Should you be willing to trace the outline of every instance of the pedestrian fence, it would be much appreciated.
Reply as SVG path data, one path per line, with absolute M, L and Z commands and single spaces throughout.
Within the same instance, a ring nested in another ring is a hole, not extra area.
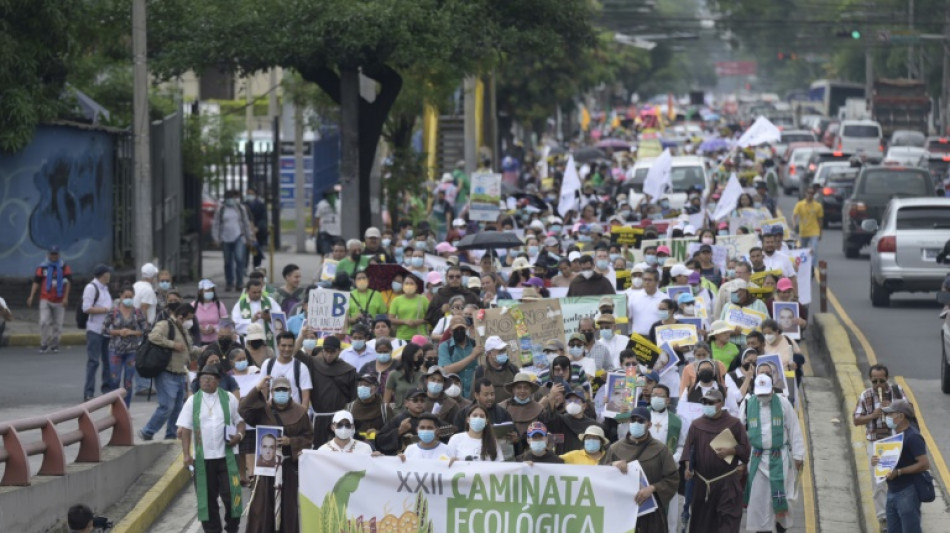
M 80 444 L 75 463 L 96 463 L 101 461 L 101 448 L 100 433 L 109 429 L 113 431 L 108 446 L 132 446 L 134 441 L 131 415 L 123 400 L 126 394 L 125 389 L 118 389 L 87 402 L 42 416 L 22 419 L 0 424 L 0 436 L 3 440 L 3 447 L 0 451 L 0 461 L 5 467 L 0 486 L 27 486 L 31 484 L 29 456 L 43 454 L 43 462 L 36 475 L 51 476 L 64 476 L 66 472 L 65 448 L 76 443 Z M 23 442 L 19 432 L 41 429 L 41 439 L 33 442 Z M 78 429 L 61 434 L 55 425 L 78 419 Z M 94 420 L 91 414 L 107 407 L 111 408 L 108 415 Z

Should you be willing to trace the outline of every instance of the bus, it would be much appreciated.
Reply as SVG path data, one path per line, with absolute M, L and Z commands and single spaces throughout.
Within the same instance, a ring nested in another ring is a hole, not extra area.
M 814 104 L 820 110 L 822 115 L 826 117 L 837 117 L 839 109 L 845 106 L 846 100 L 850 98 L 859 98 L 863 99 L 866 97 L 864 85 L 860 84 L 840 81 L 828 80 L 817 80 L 811 84 L 808 94 L 808 100 Z

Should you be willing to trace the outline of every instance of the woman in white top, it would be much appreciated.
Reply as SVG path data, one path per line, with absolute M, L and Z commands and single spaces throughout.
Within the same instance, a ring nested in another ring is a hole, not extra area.
M 499 462 L 504 461 L 503 451 L 497 443 L 492 430 L 488 425 L 487 413 L 482 407 L 475 405 L 469 410 L 466 420 L 466 432 L 454 434 L 448 442 L 449 455 L 457 460 L 474 461 L 490 461 Z
M 762 351 L 767 354 L 779 354 L 784 365 L 787 370 L 794 370 L 798 367 L 794 360 L 794 353 L 799 351 L 798 344 L 781 333 L 778 323 L 772 319 L 765 319 L 760 326 L 761 330 L 765 339 L 765 345 Z
M 432 332 L 431 338 L 434 343 L 438 343 L 441 342 L 442 337 L 452 318 L 463 316 L 463 312 L 465 304 L 465 298 L 459 294 L 450 298 L 448 304 L 449 310 L 449 314 L 439 319 Z
M 392 326 L 390 320 L 384 315 L 378 315 L 373 322 L 373 334 L 374 338 L 366 342 L 367 349 L 375 352 L 375 347 L 376 339 L 381 338 L 385 338 L 390 340 L 394 355 L 406 346 L 407 342 L 401 339 L 395 338 L 395 330 Z
M 399 455 L 400 458 L 404 463 L 406 458 L 413 459 L 438 460 L 443 458 L 448 459 L 452 457 L 452 453 L 447 445 L 439 441 L 437 437 L 437 430 L 441 423 L 436 415 L 429 413 L 424 413 L 419 416 L 416 429 L 419 442 L 409 445 L 406 449 L 404 453 Z

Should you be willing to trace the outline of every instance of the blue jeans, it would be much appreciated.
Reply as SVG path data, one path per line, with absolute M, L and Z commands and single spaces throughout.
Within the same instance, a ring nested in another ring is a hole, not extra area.
M 109 387 L 110 377 L 108 351 L 108 345 L 109 339 L 103 335 L 89 331 L 86 332 L 87 350 L 87 356 L 86 377 L 84 389 L 84 399 L 89 399 L 95 397 L 95 390 L 96 372 L 102 365 L 101 380 L 102 393 L 107 392 Z
M 110 363 L 110 390 L 116 390 L 122 386 L 126 389 L 125 402 L 129 407 L 133 394 L 133 376 L 135 376 L 135 352 L 123 353 L 115 353 L 110 351 L 109 357 Z
M 134 370 L 134 364 L 133 366 L 134 378 L 133 380 L 135 393 L 142 392 L 148 392 L 151 387 L 151 380 L 147 378 L 140 377 Z
M 240 238 L 233 242 L 223 242 L 222 247 L 224 258 L 226 285 L 232 287 L 243 283 L 245 273 L 246 257 L 247 250 L 245 241 Z
M 176 439 L 177 420 L 185 400 L 186 374 L 174 374 L 164 370 L 155 380 L 155 386 L 157 390 L 158 406 L 150 419 L 142 431 L 145 435 L 150 437 L 156 434 L 161 429 L 162 425 L 166 425 L 165 439 Z
M 921 505 L 915 485 L 911 484 L 899 492 L 888 491 L 886 502 L 887 528 L 889 533 L 921 533 Z
M 817 268 L 818 264 L 818 251 L 819 239 L 818 235 L 813 237 L 800 237 L 801 247 L 810 249 L 812 253 L 812 266 Z

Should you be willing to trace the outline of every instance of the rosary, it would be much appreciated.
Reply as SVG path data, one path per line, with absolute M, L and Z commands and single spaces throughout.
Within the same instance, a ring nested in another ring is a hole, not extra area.
M 217 395 L 202 394 L 202 403 L 207 409 L 207 414 L 210 415 L 212 414 L 212 410 L 214 406 L 217 402 Z M 206 397 L 210 397 L 212 400 L 210 403 L 206 401 Z

